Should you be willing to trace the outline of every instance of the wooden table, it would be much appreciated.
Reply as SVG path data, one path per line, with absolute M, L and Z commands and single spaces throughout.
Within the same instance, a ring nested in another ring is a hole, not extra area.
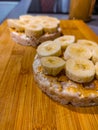
M 42 92 L 38 87 L 36 83 L 34 82 L 32 70 L 32 63 L 36 52 L 35 48 L 31 47 L 24 46 L 17 44 L 11 39 L 7 25 L 6 21 L 1 25 L 0 26 L 0 130 L 98 130 L 98 106 L 92 107 L 75 107 L 71 105 L 66 105 L 65 107 L 55 102 L 43 93 Z M 67 21 L 61 20 L 61 25 L 64 34 L 74 34 L 76 37 L 76 39 L 83 38 L 91 40 L 98 42 L 98 37 L 86 24 L 81 21 Z

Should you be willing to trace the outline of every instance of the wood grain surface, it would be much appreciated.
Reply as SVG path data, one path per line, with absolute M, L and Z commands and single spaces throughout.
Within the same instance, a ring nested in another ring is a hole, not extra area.
M 34 81 L 32 69 L 32 65 L 34 57 L 36 53 L 36 49 L 32 47 L 24 46 L 20 45 L 16 43 L 11 39 L 7 25 L 7 24 L 6 20 L 1 26 L 0 24 L 0 130 L 98 130 L 98 106 L 92 107 L 75 107 L 71 105 L 62 106 L 56 102 L 55 102 L 43 93 L 42 92 Z M 98 37 L 86 24 L 81 21 L 61 20 L 61 26 L 64 34 L 72 34 L 76 36 L 76 39 L 84 38 L 98 42 Z

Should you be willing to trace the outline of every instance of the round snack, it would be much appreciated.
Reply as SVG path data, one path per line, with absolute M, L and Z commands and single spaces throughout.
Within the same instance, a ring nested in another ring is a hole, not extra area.
M 82 44 L 80 45 L 87 47 L 85 48 L 89 48 L 92 52 L 93 50 L 94 49 L 97 47 L 98 47 L 97 43 L 89 40 L 81 39 L 76 42 L 80 44 Z
M 19 16 L 19 19 L 9 19 L 7 20 L 11 35 L 13 40 L 17 43 L 24 45 L 30 45 L 34 47 L 36 47 L 42 42 L 49 40 L 54 40 L 56 38 L 60 37 L 61 33 L 61 31 L 59 25 L 60 21 L 57 19 L 52 17 L 46 16 L 37 16 L 27 15 L 26 15 Z
M 94 78 L 95 72 L 95 68 L 93 63 L 92 62 L 92 61 L 86 59 L 78 58 L 76 59 L 70 59 L 66 61 L 66 76 L 68 76 L 68 78 L 76 82 L 80 83 L 84 83 L 92 81 Z
M 14 29 L 16 32 L 24 32 L 25 30 L 26 22 L 25 21 L 21 21 L 17 19 L 13 20 L 14 19 L 8 19 L 8 23 L 9 27 Z
M 54 100 L 64 105 L 69 104 L 71 104 L 75 106 L 91 106 L 98 105 L 98 89 L 97 85 L 96 80 L 91 81 L 93 82 L 85 83 L 77 83 L 69 79 L 65 74 L 65 72 L 63 72 L 58 75 L 54 77 L 55 76 L 49 76 L 44 72 L 43 67 L 41 63 L 40 59 L 36 54 L 36 56 L 33 63 L 33 68 L 34 78 L 41 90 Z
M 46 75 L 50 75 L 55 76 L 60 73 L 63 68 L 64 70 L 65 62 L 62 58 L 61 58 L 54 56 L 50 56 L 48 57 L 42 57 L 41 59 L 41 63 L 43 67 L 45 72 L 48 74 Z
M 94 57 L 92 58 L 92 54 L 93 54 L 95 47 L 92 49 L 87 48 L 84 46 L 74 43 L 68 46 L 64 53 L 64 49 L 61 49 L 61 54 L 63 54 L 65 55 L 61 55 L 53 56 L 58 53 L 60 43 L 56 42 L 57 46 L 53 47 L 55 46 L 50 43 L 55 41 L 49 41 L 45 43 L 43 43 L 38 47 L 36 56 L 35 56 L 33 64 L 33 68 L 34 78 L 41 90 L 47 94 L 50 97 L 56 101 L 64 105 L 69 104 L 71 104 L 75 106 L 91 106 L 98 105 L 98 67 L 97 56 L 95 55 L 93 55 Z M 64 58 L 67 59 L 64 62 Z M 67 55 L 65 53 L 67 50 Z M 65 56 L 66 56 L 69 56 L 66 58 Z M 55 49 L 51 48 L 54 47 L 54 48 Z M 69 48 L 70 46 L 71 50 Z M 55 54 L 54 52 L 55 50 Z
M 50 23 L 48 22 L 43 25 L 44 31 L 46 33 L 51 33 L 49 34 L 57 32 L 58 26 L 58 25 L 54 23 Z
M 92 55 L 91 51 L 87 48 L 84 46 L 80 44 L 71 44 L 73 45 L 69 45 L 65 51 L 64 54 L 64 59 L 67 60 L 70 58 L 83 58 L 90 59 Z
M 37 51 L 38 55 L 42 57 L 43 56 L 60 56 L 61 54 L 61 45 L 60 44 L 53 41 L 48 41 L 44 42 L 38 46 Z
M 62 36 L 58 38 L 57 38 L 53 41 L 58 42 L 60 43 L 58 44 L 61 44 L 62 49 L 66 49 L 67 46 L 75 42 L 75 36 L 71 35 L 65 35 L 63 36 Z
M 39 37 L 43 34 L 43 27 L 41 25 L 31 24 L 32 25 L 29 24 L 25 29 L 25 33 L 27 37 L 31 38 L 34 37 L 38 38 Z
M 31 15 L 22 15 L 18 17 L 20 18 L 19 19 L 22 21 L 24 21 L 28 23 L 29 22 L 34 20 L 32 19 L 36 18 Z

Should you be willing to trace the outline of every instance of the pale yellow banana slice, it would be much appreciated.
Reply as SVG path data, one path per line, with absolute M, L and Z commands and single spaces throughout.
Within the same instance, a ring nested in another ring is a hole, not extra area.
M 65 35 L 63 36 L 62 36 L 54 40 L 55 42 L 59 42 L 59 44 L 61 44 L 62 49 L 66 49 L 67 46 L 75 42 L 75 36 L 71 35 Z
M 19 18 L 20 20 L 28 23 L 28 22 L 33 21 L 35 17 L 31 15 L 23 15 L 19 16 Z
M 95 42 L 88 40 L 81 40 L 83 39 L 79 40 L 78 39 L 77 43 L 82 44 L 84 47 L 85 45 L 87 49 L 88 47 L 93 53 L 93 51 L 97 46 L 98 48 L 98 44 Z
M 57 24 L 47 22 L 43 24 L 44 32 L 47 33 L 52 33 L 57 32 L 58 26 Z
M 61 45 L 55 42 L 51 41 L 47 41 L 45 42 L 44 42 L 38 46 L 37 51 L 38 55 L 41 56 L 60 56 L 61 54 Z
M 97 62 L 98 62 L 98 47 L 97 47 L 95 48 L 94 49 L 94 50 L 92 54 L 92 60 L 94 64 Z
M 94 78 L 95 72 L 95 68 L 93 63 L 92 62 L 92 61 L 86 59 L 78 58 L 76 59 L 70 59 L 66 61 L 66 67 L 65 71 L 66 69 L 66 74 L 68 78 L 76 82 L 80 83 L 84 83 L 92 81 Z
M 41 63 L 43 67 L 46 74 L 50 75 L 55 76 L 60 73 L 63 68 L 64 70 L 65 63 L 66 62 L 62 59 L 58 57 L 54 56 L 51 56 L 47 57 L 42 57 L 41 59 Z
M 95 74 L 97 80 L 98 78 L 98 62 L 96 62 L 95 67 L 95 73 L 96 75 Z
M 43 21 L 48 21 L 49 16 L 42 15 L 38 16 L 40 15 L 36 16 L 35 18 L 40 20 Z
M 35 19 L 29 22 L 29 25 L 37 25 L 35 26 L 39 25 L 43 27 L 43 21 L 41 19 L 35 18 Z
M 64 59 L 66 60 L 70 58 L 79 58 L 77 57 L 81 58 L 90 59 L 92 55 L 91 51 L 87 48 L 84 46 L 83 45 L 74 43 L 74 44 L 69 45 L 66 49 L 64 53 Z
M 21 21 L 17 19 L 13 20 L 15 19 L 11 20 L 13 19 L 9 19 L 8 22 L 8 26 L 15 29 L 16 31 L 20 32 L 24 32 L 25 30 L 26 23 L 23 21 Z
M 53 23 L 59 25 L 60 24 L 60 20 L 56 18 L 52 17 L 48 17 L 46 20 L 50 23 Z
M 35 36 L 36 37 L 40 37 L 43 33 L 43 27 L 41 25 L 35 24 L 28 24 L 30 25 L 26 26 L 25 31 L 26 36 L 30 37 L 31 38 Z
M 8 19 L 7 22 L 9 27 L 11 28 L 15 28 L 15 21 L 16 23 L 18 19 Z

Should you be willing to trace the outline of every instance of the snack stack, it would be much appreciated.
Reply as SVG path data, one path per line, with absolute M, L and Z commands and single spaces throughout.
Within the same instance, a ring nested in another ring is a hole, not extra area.
M 44 92 L 50 97 L 56 101 L 61 103 L 65 105 L 70 103 L 71 104 L 75 106 L 89 106 L 98 105 L 98 55 L 98 44 L 92 41 L 82 39 L 77 41 L 75 41 L 75 36 L 70 35 L 66 35 L 58 38 L 53 41 L 50 41 L 44 42 L 38 46 L 36 55 L 33 63 L 33 67 L 34 77 L 42 91 Z
M 53 40 L 61 35 L 61 30 L 59 26 L 60 22 L 57 18 L 46 16 L 37 16 L 27 15 L 23 15 L 18 18 L 20 19 L 9 19 L 7 20 L 9 28 L 10 28 L 11 35 L 13 39 L 16 43 L 19 43 L 23 45 L 29 45 L 36 46 L 42 42 L 49 40 Z

